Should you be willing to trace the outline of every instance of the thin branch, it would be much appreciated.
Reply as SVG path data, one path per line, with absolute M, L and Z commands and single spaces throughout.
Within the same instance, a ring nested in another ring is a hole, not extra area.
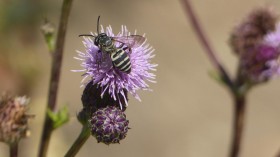
M 229 88 L 231 93 L 232 94 L 235 101 L 234 107 L 235 109 L 234 115 L 232 143 L 231 146 L 229 157 L 238 157 L 240 151 L 242 136 L 244 124 L 245 110 L 246 105 L 245 100 L 245 96 L 246 94 L 244 92 L 240 93 L 240 86 L 237 80 L 237 82 L 235 82 L 231 79 L 221 63 L 216 56 L 215 52 L 209 43 L 204 32 L 203 31 L 200 24 L 197 19 L 196 15 L 195 15 L 189 0 L 181 0 L 184 8 L 189 18 L 190 22 L 200 41 L 203 47 L 211 62 L 220 74 L 223 80 Z
M 53 54 L 52 65 L 50 82 L 49 87 L 49 94 L 47 106 L 50 110 L 54 111 L 56 106 L 56 102 L 58 90 L 62 61 L 63 55 L 63 51 L 65 40 L 66 31 L 67 27 L 68 19 L 70 12 L 73 0 L 64 0 L 63 2 L 61 15 L 57 38 L 56 40 L 55 49 Z M 42 136 L 41 135 L 41 140 L 39 150 L 39 157 L 46 157 L 48 147 L 52 131 L 53 131 L 51 118 L 50 120 L 46 111 L 45 119 Z
M 184 8 L 189 18 L 190 22 L 200 41 L 203 47 L 211 62 L 217 70 L 218 72 L 219 70 L 220 74 L 225 82 L 229 87 L 231 90 L 235 91 L 235 87 L 233 82 L 224 68 L 221 63 L 218 59 L 215 54 L 215 52 L 209 43 L 204 32 L 203 31 L 199 22 L 195 14 L 189 1 L 190 0 L 181 0 Z

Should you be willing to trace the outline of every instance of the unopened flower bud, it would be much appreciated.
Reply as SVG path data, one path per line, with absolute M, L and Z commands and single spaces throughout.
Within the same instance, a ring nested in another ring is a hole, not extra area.
M 127 93 L 125 90 L 125 97 L 126 98 L 122 97 L 118 96 L 118 99 L 116 100 L 107 92 L 106 91 L 102 93 L 102 88 L 97 85 L 98 84 L 93 84 L 91 80 L 86 86 L 83 92 L 83 94 L 81 98 L 83 105 L 84 109 L 88 110 L 91 114 L 92 113 L 96 111 L 100 108 L 103 108 L 107 106 L 113 106 L 118 107 L 122 110 L 124 111 L 126 109 L 125 100 L 126 99 L 127 99 Z M 119 95 L 121 94 L 117 93 L 115 94 Z
M 94 112 L 90 121 L 92 135 L 96 138 L 98 142 L 100 142 L 104 143 L 108 145 L 114 143 L 119 143 L 119 141 L 125 138 L 128 130 L 128 126 L 129 122 L 126 118 L 126 116 L 123 111 L 116 107 L 110 106 L 106 106 L 108 107 L 98 109 L 96 112 Z

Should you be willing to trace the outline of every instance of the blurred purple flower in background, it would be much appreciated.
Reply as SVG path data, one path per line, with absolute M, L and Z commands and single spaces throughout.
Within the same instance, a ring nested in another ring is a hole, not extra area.
M 262 7 L 264 8 L 258 8 L 254 10 L 238 25 L 234 29 L 231 35 L 230 42 L 232 48 L 234 52 L 238 55 L 239 59 L 239 80 L 244 83 L 255 84 L 265 82 L 271 78 L 279 70 L 277 62 L 280 53 L 279 49 L 280 41 L 280 25 L 277 26 L 278 21 L 279 17 L 272 8 Z
M 275 56 L 276 57 L 272 57 L 272 59 L 268 61 L 267 62 L 266 64 L 268 68 L 267 70 L 263 72 L 263 75 L 267 77 L 272 77 L 276 75 L 280 75 L 280 64 L 279 60 L 280 48 L 280 23 L 278 23 L 276 27 L 276 30 L 272 32 L 267 34 L 264 38 L 264 42 L 265 44 L 270 46 L 271 48 L 271 52 L 269 52 L 274 54 L 271 54 Z
M 113 66 L 112 61 L 109 53 L 99 52 L 101 51 L 98 46 L 95 45 L 91 37 L 84 37 L 83 43 L 86 49 L 86 52 L 77 51 L 79 56 L 74 58 L 82 61 L 81 66 L 84 68 L 81 70 L 72 70 L 75 72 L 84 72 L 84 77 L 82 81 L 86 84 L 92 80 L 93 85 L 97 84 L 98 88 L 101 87 L 101 98 L 107 91 L 115 101 L 119 101 L 120 106 L 122 106 L 121 99 L 123 99 L 118 97 L 120 96 L 125 99 L 125 104 L 127 107 L 127 99 L 125 95 L 126 91 L 130 93 L 137 99 L 140 101 L 140 98 L 136 92 L 136 91 L 140 89 L 145 90 L 151 90 L 146 81 L 155 83 L 155 75 L 150 71 L 156 71 L 155 66 L 156 68 L 157 64 L 152 64 L 150 60 L 155 56 L 153 53 L 154 49 L 144 42 L 141 46 L 134 48 L 132 46 L 131 52 L 126 51 L 130 59 L 131 63 L 131 72 L 128 74 L 122 72 Z M 130 34 L 125 26 L 123 26 L 121 32 L 116 35 L 114 35 L 111 27 L 110 26 L 106 28 L 106 33 L 101 25 L 101 32 L 104 33 L 104 32 L 110 37 L 115 37 L 129 36 Z M 114 42 L 116 47 L 120 46 L 120 43 Z M 89 80 L 86 78 L 90 78 Z

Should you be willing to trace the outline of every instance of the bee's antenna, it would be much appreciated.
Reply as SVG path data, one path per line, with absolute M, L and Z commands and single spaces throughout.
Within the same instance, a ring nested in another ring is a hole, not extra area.
M 99 24 L 100 16 L 98 16 L 97 25 L 97 30 L 98 34 L 100 34 L 99 29 Z
M 84 36 L 96 37 L 96 36 L 89 34 L 80 34 L 79 37 Z

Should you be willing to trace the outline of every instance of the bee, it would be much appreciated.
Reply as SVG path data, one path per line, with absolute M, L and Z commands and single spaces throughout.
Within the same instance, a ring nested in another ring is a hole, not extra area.
M 131 71 L 131 63 L 129 55 L 134 47 L 135 48 L 136 48 L 142 45 L 145 41 L 145 37 L 138 35 L 130 35 L 118 37 L 113 37 L 109 36 L 105 33 L 100 33 L 99 30 L 99 22 L 100 16 L 98 16 L 97 25 L 97 29 L 98 35 L 96 36 L 89 34 L 83 34 L 79 35 L 79 37 L 84 36 L 90 36 L 95 38 L 94 40 L 94 44 L 100 48 L 101 52 L 101 53 L 105 53 L 109 54 L 112 62 L 113 67 L 124 73 L 129 74 Z M 116 47 L 116 43 L 120 43 L 118 47 Z

